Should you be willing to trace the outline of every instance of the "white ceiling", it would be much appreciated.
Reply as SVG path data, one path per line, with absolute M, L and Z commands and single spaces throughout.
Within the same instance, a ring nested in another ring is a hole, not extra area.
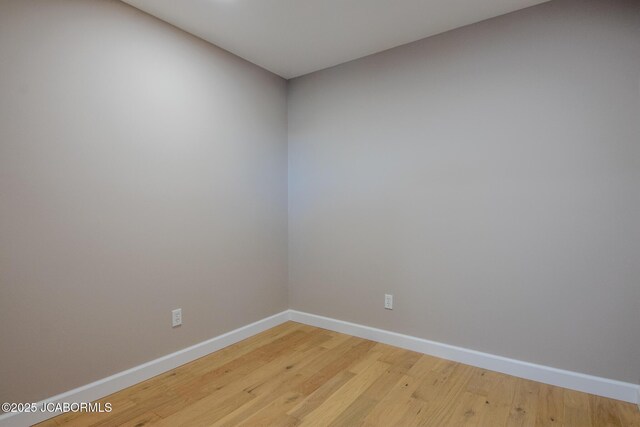
M 547 1 L 543 0 L 179 0 L 122 0 L 127 3 L 212 43 L 285 78 L 292 78 L 459 27 Z

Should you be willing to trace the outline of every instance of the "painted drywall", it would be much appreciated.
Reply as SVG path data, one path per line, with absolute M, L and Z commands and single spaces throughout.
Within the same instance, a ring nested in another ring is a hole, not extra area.
M 545 4 L 479 23 L 296 79 L 289 82 L 289 252 L 290 302 L 291 308 L 522 360 L 634 383 L 640 379 L 640 29 L 640 5 L 637 1 L 555 0 Z M 394 293 L 394 310 L 383 310 L 383 294 Z
M 116 0 L 1 0 L 0 5 L 0 320 L 0 401 L 30 402 L 72 389 L 287 309 L 287 214 L 286 81 Z M 171 329 L 171 309 L 183 309 L 183 326 Z

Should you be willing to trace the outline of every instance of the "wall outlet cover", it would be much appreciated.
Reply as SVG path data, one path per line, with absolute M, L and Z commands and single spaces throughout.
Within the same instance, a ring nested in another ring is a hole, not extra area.
M 181 325 L 182 323 L 182 313 L 181 308 L 176 309 L 172 310 L 172 327 L 176 327 Z
M 392 310 L 393 308 L 393 295 L 389 294 L 385 294 L 384 307 L 385 309 Z

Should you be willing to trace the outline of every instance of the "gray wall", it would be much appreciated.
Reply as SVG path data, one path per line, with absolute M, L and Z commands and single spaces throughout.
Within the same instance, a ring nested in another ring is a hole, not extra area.
M 0 0 L 0 325 L 0 401 L 29 402 L 77 387 L 287 309 L 287 246 L 286 81 L 117 1 L 55 0 Z M 182 307 L 185 325 L 172 330 L 170 310 Z
M 640 375 L 640 4 L 636 1 L 555 1 L 457 30 L 293 80 L 289 86 L 289 227 L 290 301 L 293 308 L 541 364 L 637 383 Z M 383 293 L 395 294 L 394 311 L 383 310 Z

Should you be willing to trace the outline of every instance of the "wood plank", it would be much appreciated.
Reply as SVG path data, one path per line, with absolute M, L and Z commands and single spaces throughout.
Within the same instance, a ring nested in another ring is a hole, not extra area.
M 423 411 L 422 415 L 424 418 L 425 425 L 429 425 L 438 426 L 443 425 L 451 413 L 461 395 L 465 392 L 465 388 L 469 381 L 475 369 L 478 369 L 470 366 L 456 363 L 453 370 L 448 373 L 446 381 L 443 381 L 438 387 L 440 391 L 438 395 L 431 402 L 432 404 L 427 407 L 428 411 Z
M 333 427 L 346 426 L 356 426 L 362 424 L 363 420 L 378 402 L 379 401 L 366 397 L 360 396 L 336 418 L 328 425 Z
M 363 392 L 385 372 L 389 369 L 389 365 L 385 363 L 377 361 L 372 361 L 371 365 L 360 373 L 356 375 L 330 396 L 319 406 L 306 417 L 302 419 L 300 426 L 317 425 L 317 424 L 326 425 L 332 421 L 343 411 Z
M 356 375 L 348 371 L 343 371 L 328 380 L 312 393 L 299 403 L 291 410 L 287 413 L 295 418 L 300 419 L 304 417 L 309 413 L 319 406 L 331 395 L 348 381 Z
M 407 375 L 403 375 L 400 379 L 375 407 L 371 411 L 364 420 L 362 424 L 367 426 L 386 425 L 395 425 L 404 415 L 406 411 L 406 406 L 410 400 L 412 395 L 420 383 L 418 379 L 411 377 Z
M 616 401 L 615 404 L 617 408 L 621 423 L 623 427 L 640 427 L 640 408 L 636 405 L 629 403 L 620 401 Z
M 608 399 L 598 396 L 590 395 L 590 403 L 594 410 L 594 417 L 593 421 L 596 426 L 609 427 L 621 427 L 622 425 L 619 413 L 619 407 L 614 400 Z
M 568 427 L 588 427 L 593 425 L 593 421 L 591 415 L 590 399 L 588 394 L 576 391 L 565 389 L 564 392 L 564 425 Z
M 456 398 L 456 402 L 444 417 L 443 421 L 438 423 L 438 425 L 465 426 L 476 426 L 480 424 L 482 412 L 486 398 L 480 395 L 466 391 L 464 391 L 460 396 Z
M 481 412 L 480 421 L 480 426 L 501 426 L 505 425 L 510 414 L 511 407 L 515 396 L 516 383 L 516 378 L 502 374 L 495 373 L 496 377 L 493 385 L 485 396 L 484 406 Z
M 536 425 L 541 426 L 559 426 L 563 424 L 564 406 L 564 389 L 545 384 L 539 384 L 538 403 L 538 407 L 536 421 Z
M 516 379 L 516 385 L 514 397 L 506 425 L 516 427 L 530 427 L 535 425 L 537 416 L 539 383 L 523 379 Z
M 264 365 L 260 368 L 199 400 L 187 407 L 188 411 L 181 411 L 164 417 L 165 425 L 177 425 L 182 423 L 197 424 L 201 423 L 210 425 L 244 407 L 253 403 L 258 398 L 271 391 L 287 378 L 294 374 L 296 365 L 306 359 L 312 360 L 327 351 L 319 345 L 308 347 L 306 342 L 301 342 L 299 346 L 293 348 L 283 357 L 279 357 Z

